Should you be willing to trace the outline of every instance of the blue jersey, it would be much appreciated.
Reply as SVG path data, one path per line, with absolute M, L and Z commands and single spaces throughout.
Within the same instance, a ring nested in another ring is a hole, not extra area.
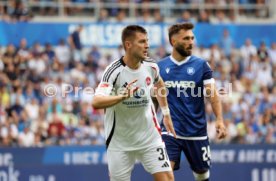
M 204 60 L 195 56 L 191 56 L 187 58 L 181 62 L 177 62 L 172 56 L 168 56 L 161 60 L 158 64 L 160 70 L 160 74 L 164 81 L 167 89 L 169 92 L 167 97 L 172 119 L 176 133 L 179 138 L 188 139 L 207 138 L 207 124 L 205 118 L 204 93 L 204 85 L 209 83 L 213 83 L 215 81 L 212 77 L 212 71 L 208 63 Z M 166 134 L 165 126 L 161 123 L 162 133 Z

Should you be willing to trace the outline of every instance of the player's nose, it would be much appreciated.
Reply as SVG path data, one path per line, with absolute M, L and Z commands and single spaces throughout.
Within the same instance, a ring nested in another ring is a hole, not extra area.
M 145 49 L 149 49 L 149 42 L 146 42 L 145 45 Z
M 146 51 L 148 48 L 149 50 L 149 45 L 147 43 L 145 46 Z

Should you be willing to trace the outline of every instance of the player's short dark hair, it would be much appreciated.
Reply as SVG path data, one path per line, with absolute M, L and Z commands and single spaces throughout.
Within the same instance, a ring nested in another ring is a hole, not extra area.
M 176 34 L 181 30 L 186 30 L 184 31 L 191 30 L 195 27 L 194 26 L 192 23 L 186 22 L 188 23 L 179 23 L 175 24 L 170 27 L 168 32 L 169 36 L 169 40 L 171 45 L 172 45 L 171 41 L 171 37 Z
M 137 25 L 130 25 L 128 26 L 127 26 L 123 29 L 122 34 L 122 38 L 121 36 L 123 46 L 125 49 L 124 44 L 124 42 L 129 38 L 131 38 L 135 36 L 135 32 L 136 34 L 137 32 L 147 34 L 147 33 L 146 29 L 141 26 Z

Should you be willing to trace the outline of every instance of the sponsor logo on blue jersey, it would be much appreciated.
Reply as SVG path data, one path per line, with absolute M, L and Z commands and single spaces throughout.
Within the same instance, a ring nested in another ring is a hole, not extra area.
M 165 81 L 165 86 L 168 88 L 195 88 L 196 84 L 195 81 L 184 81 L 180 80 L 182 81 Z

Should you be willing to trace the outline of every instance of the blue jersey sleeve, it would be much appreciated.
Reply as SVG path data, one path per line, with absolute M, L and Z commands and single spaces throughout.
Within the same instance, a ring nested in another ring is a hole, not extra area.
M 213 72 L 208 62 L 206 60 L 203 64 L 203 80 L 207 80 L 213 78 L 212 73 Z

